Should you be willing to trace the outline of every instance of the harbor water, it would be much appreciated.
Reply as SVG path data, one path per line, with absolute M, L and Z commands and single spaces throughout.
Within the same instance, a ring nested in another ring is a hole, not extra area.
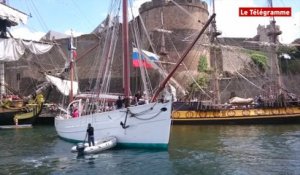
M 112 175 L 153 174 L 171 175 L 175 174 L 216 175 L 254 175 L 287 174 L 289 175 L 300 174 L 300 125 L 251 125 L 247 126 L 237 125 L 174 125 L 172 128 L 169 149 L 164 151 L 141 149 L 119 149 L 109 150 L 96 155 L 77 158 L 76 154 L 69 152 L 73 144 L 60 139 L 56 134 L 54 126 L 34 126 L 33 128 L 19 129 L 4 129 L 0 130 L 0 174 L 6 175 L 11 174 L 56 174 L 108 174 Z

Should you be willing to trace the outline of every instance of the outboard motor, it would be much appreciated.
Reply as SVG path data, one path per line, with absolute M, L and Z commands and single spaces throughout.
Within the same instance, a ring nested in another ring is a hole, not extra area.
M 78 143 L 76 147 L 77 153 L 78 153 L 77 156 L 83 156 L 84 155 L 84 151 L 85 147 L 84 148 L 84 143 Z

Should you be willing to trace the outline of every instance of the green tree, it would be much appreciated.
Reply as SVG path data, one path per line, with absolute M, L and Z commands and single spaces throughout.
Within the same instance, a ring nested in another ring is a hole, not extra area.
M 208 70 L 208 65 L 206 56 L 202 55 L 201 55 L 199 59 L 198 66 L 198 72 L 204 72 Z

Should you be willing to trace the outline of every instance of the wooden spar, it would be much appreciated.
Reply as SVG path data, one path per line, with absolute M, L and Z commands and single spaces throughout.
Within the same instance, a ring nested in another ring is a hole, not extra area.
M 73 96 L 73 89 L 74 73 L 73 62 L 74 62 L 72 46 L 73 46 L 73 37 L 71 33 L 70 44 L 70 55 L 69 53 L 70 57 L 70 78 L 71 84 L 70 91 L 69 100 L 70 104 L 72 102 L 74 97 Z
M 49 82 L 44 82 L 41 86 L 40 88 L 39 88 L 33 93 L 25 97 L 24 99 L 27 100 L 31 99 L 36 95 L 40 93 L 45 89 L 51 86 L 51 83 Z
M 214 18 L 215 18 L 216 14 L 214 12 L 211 17 L 209 19 L 205 24 L 198 35 L 191 44 L 185 51 L 173 69 L 160 85 L 158 89 L 155 93 L 151 101 L 155 101 L 157 98 L 159 94 L 165 87 L 165 86 L 170 79 L 178 68 L 179 66 L 183 61 L 186 57 L 189 52 L 204 32 Z
M 74 74 L 73 63 L 71 60 L 70 65 L 70 77 L 71 85 L 70 89 L 69 102 L 72 102 L 74 97 L 73 96 L 73 86 Z
M 123 48 L 123 79 L 124 93 L 125 97 L 129 97 L 130 80 L 129 67 L 129 49 L 128 44 L 129 46 L 128 35 L 128 23 L 127 12 L 128 0 L 123 0 L 123 7 L 122 5 L 123 11 L 123 21 L 122 30 Z

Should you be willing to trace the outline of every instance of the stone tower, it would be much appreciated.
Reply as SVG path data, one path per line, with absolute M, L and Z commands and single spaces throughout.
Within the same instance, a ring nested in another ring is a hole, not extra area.
M 206 2 L 199 0 L 176 0 L 172 1 L 164 0 L 154 0 L 142 4 L 139 10 L 141 17 L 144 23 L 156 52 L 161 55 L 161 61 L 171 62 L 175 63 L 202 28 L 208 19 L 209 14 Z M 196 76 L 200 55 L 209 55 L 199 44 L 208 43 L 208 36 L 206 32 L 190 52 L 184 62 L 192 74 Z M 186 74 L 183 73 L 187 70 L 181 65 L 175 77 L 178 81 L 186 86 L 191 82 L 191 78 Z M 143 48 L 150 50 L 152 50 L 145 35 L 143 35 Z M 163 66 L 169 71 L 173 66 L 172 64 L 164 64 Z

